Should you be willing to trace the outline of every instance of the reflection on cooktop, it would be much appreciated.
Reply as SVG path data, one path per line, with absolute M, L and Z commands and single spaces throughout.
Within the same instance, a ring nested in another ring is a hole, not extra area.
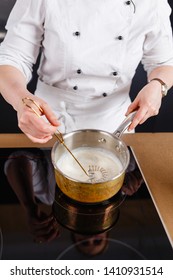
M 49 149 L 23 148 L 17 149 L 0 149 L 0 173 L 1 179 L 0 202 L 0 259 L 51 259 L 62 259 L 66 260 L 75 259 L 91 259 L 120 260 L 151 259 L 155 260 L 162 259 L 173 259 L 173 251 L 161 222 L 135 160 L 131 152 L 131 158 L 130 163 L 126 171 L 124 182 L 120 191 L 111 198 L 99 203 L 83 203 L 75 201 L 63 194 L 56 184 Z

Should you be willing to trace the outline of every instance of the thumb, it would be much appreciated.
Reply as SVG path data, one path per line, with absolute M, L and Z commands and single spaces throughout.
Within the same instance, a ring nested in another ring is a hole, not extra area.
M 138 103 L 136 99 L 129 105 L 129 106 L 125 114 L 125 116 L 128 116 L 131 112 L 135 111 L 138 107 Z

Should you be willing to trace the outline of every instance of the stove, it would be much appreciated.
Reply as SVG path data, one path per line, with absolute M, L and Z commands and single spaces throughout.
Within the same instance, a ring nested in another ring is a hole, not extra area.
M 50 157 L 50 149 L 24 148 L 4 148 L 0 150 L 0 176 L 1 180 L 0 197 L 0 259 L 7 260 L 94 260 L 173 260 L 173 251 L 156 209 L 151 198 L 137 163 L 130 148 L 129 149 L 131 157 L 129 166 L 126 171 L 125 178 L 122 188 L 118 193 L 108 200 L 97 204 L 86 204 L 75 201 L 64 195 L 55 183 L 54 172 Z

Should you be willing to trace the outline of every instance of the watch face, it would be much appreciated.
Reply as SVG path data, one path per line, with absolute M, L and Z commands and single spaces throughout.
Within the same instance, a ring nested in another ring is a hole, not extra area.
M 162 87 L 162 95 L 165 96 L 167 95 L 167 91 L 168 91 L 166 84 L 163 84 Z

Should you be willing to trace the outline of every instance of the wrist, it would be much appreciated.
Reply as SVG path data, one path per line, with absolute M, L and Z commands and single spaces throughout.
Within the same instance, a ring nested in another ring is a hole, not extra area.
M 33 205 L 24 205 L 24 209 L 26 216 L 31 217 L 38 217 L 40 212 L 38 205 L 37 205 L 33 203 Z
M 19 90 L 16 95 L 17 95 L 17 97 L 15 101 L 12 105 L 15 110 L 18 111 L 21 107 L 22 105 L 23 107 L 23 102 L 21 101 L 25 98 L 31 98 L 33 96 L 27 89 L 23 90 L 24 89 L 20 90 Z
M 162 97 L 165 97 L 167 94 L 168 90 L 168 86 L 167 85 L 162 79 L 158 78 L 154 78 L 150 80 L 149 83 L 154 82 L 160 84 L 161 92 Z

